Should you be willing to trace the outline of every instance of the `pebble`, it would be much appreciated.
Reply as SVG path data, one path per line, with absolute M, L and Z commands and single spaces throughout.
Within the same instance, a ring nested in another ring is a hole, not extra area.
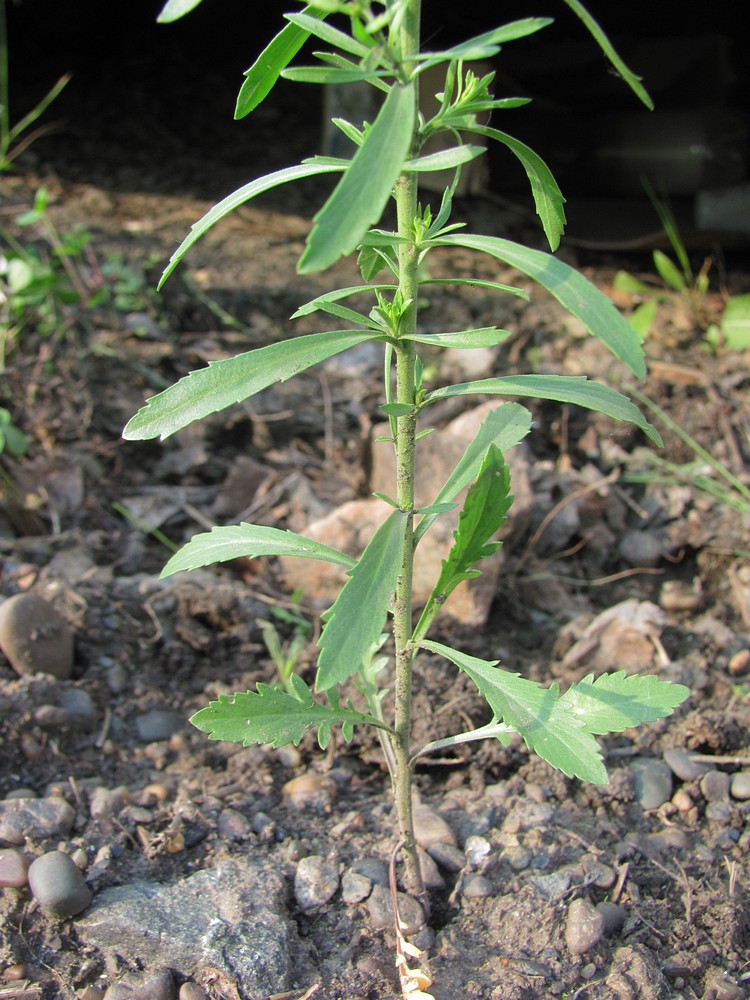
M 366 876 L 374 885 L 389 886 L 389 874 L 388 865 L 380 859 L 375 857 L 365 857 L 351 865 L 351 870 L 357 874 Z
M 332 808 L 336 793 L 336 786 L 333 780 L 314 771 L 309 771 L 288 781 L 282 788 L 282 795 L 288 804 L 301 811 L 307 811 L 321 813 L 330 813 Z
M 739 800 L 746 800 L 750 799 L 750 772 L 740 772 L 733 775 L 730 787 L 730 792 L 732 797 Z
M 587 882 L 598 888 L 605 890 L 611 889 L 615 884 L 617 876 L 615 871 L 595 858 L 590 856 L 584 856 L 581 860 L 581 867 L 587 878 Z
M 503 851 L 502 856 L 516 872 L 524 870 L 530 865 L 533 855 L 530 849 L 521 846 L 508 846 Z
M 702 777 L 709 769 L 709 765 L 693 760 L 688 752 L 680 748 L 671 748 L 664 751 L 663 756 L 664 760 L 676 777 L 683 781 L 691 781 Z
M 656 809 L 671 799 L 673 781 L 671 768 L 663 761 L 653 758 L 634 758 L 629 765 L 633 775 L 635 796 L 644 810 L 651 810 Z
M 602 901 L 596 905 L 597 911 L 601 914 L 604 920 L 604 934 L 610 936 L 619 932 L 625 924 L 627 917 L 627 912 L 624 907 L 608 901 Z
M 237 842 L 247 840 L 250 836 L 252 832 L 252 823 L 244 814 L 232 808 L 224 808 L 220 814 L 218 820 L 218 831 L 220 836 L 224 839 L 233 842 Z
M 565 932 L 566 945 L 572 955 L 583 955 L 597 945 L 604 935 L 606 924 L 605 917 L 589 900 L 578 898 L 571 903 L 568 909 Z
M 690 811 L 693 807 L 694 803 L 692 798 L 684 789 L 680 788 L 674 793 L 672 800 L 673 805 L 677 808 L 679 812 L 686 813 Z
M 727 800 L 729 796 L 730 780 L 730 775 L 725 772 L 717 770 L 710 770 L 702 777 L 700 784 L 701 793 L 702 793 L 707 802 L 723 802 Z
M 21 888 L 28 884 L 28 875 L 29 861 L 23 853 L 12 848 L 7 849 L 0 849 L 0 887 L 11 888 Z
M 59 705 L 68 715 L 75 724 L 82 725 L 90 724 L 96 719 L 97 713 L 96 707 L 90 694 L 82 688 L 71 687 L 63 690 L 59 697 Z
M 368 897 L 372 889 L 373 883 L 369 878 L 350 869 L 343 874 L 341 885 L 343 902 L 348 905 L 354 905 L 363 901 Z
M 283 832 L 279 830 L 274 820 L 266 812 L 260 811 L 255 813 L 252 819 L 251 824 L 252 831 L 258 836 L 261 842 L 266 843 L 276 840 L 283 840 Z
M 99 786 L 92 791 L 89 802 L 89 810 L 91 818 L 102 823 L 107 824 L 120 813 L 123 808 L 131 801 L 130 790 L 125 786 L 119 786 L 113 789 Z
M 436 843 L 430 848 L 428 852 L 444 870 L 455 874 L 464 868 L 466 861 L 465 856 L 458 847 L 452 844 L 442 843 Z
M 728 665 L 728 671 L 733 676 L 742 676 L 750 671 L 750 649 L 744 648 L 731 655 Z
M 379 885 L 374 885 L 368 901 L 368 910 L 371 924 L 375 929 L 394 928 L 395 922 L 390 889 Z M 400 891 L 397 895 L 397 903 L 401 922 L 404 927 L 404 932 L 407 936 L 417 933 L 424 924 L 424 913 L 418 901 Z
M 179 730 L 184 724 L 184 719 L 172 711 L 163 709 L 154 709 L 138 716 L 135 721 L 136 732 L 140 740 L 147 743 L 167 740 Z
M 0 603 L 0 646 L 18 675 L 32 675 L 39 672 L 51 675 L 60 679 L 67 679 L 71 674 L 74 658 L 73 633 L 68 624 L 49 603 L 37 595 L 23 592 Z
M 28 880 L 32 894 L 46 913 L 58 919 L 64 919 L 79 913 L 88 906 L 92 898 L 91 890 L 87 886 L 79 869 L 68 855 L 58 851 L 52 851 L 37 858 L 31 865 L 28 872 Z
M 75 813 L 71 806 L 60 796 L 53 796 L 40 799 L 8 799 L 0 801 L 0 839 L 12 845 L 21 845 L 25 843 L 26 838 L 43 839 L 50 837 L 64 837 L 71 831 L 75 818 Z
M 418 847 L 418 854 L 421 872 L 423 881 L 426 888 L 432 890 L 437 890 L 445 888 L 445 882 L 439 871 L 437 863 L 430 854 Z
M 339 878 L 337 866 L 323 857 L 313 855 L 301 859 L 297 866 L 294 884 L 294 893 L 297 904 L 304 910 L 310 910 L 324 904 L 334 896 L 339 887 Z
M 531 876 L 529 880 L 539 893 L 551 902 L 560 898 L 566 893 L 570 886 L 571 880 L 571 874 L 567 871 L 559 871 L 546 875 L 537 875 Z
M 546 802 L 538 803 L 531 801 L 525 801 L 517 804 L 509 811 L 502 824 L 502 830 L 507 833 L 516 834 L 534 829 L 538 829 L 549 823 L 553 816 L 554 811 L 552 805 Z
M 177 1000 L 208 1000 L 207 995 L 197 984 L 188 982 L 181 985 Z
M 78 1000 L 104 1000 L 105 994 L 105 990 L 92 986 L 88 986 L 78 995 Z
M 415 804 L 413 810 L 414 833 L 418 845 L 428 851 L 438 843 L 456 846 L 456 837 L 451 828 L 445 820 L 430 808 L 422 804 Z
M 719 823 L 724 825 L 729 823 L 731 819 L 731 811 L 729 802 L 720 802 L 714 801 L 707 804 L 705 811 L 705 816 L 708 820 Z
M 109 987 L 104 995 L 104 1000 L 176 1000 L 177 992 L 171 973 L 166 969 L 159 969 L 149 973 L 138 974 L 127 973 L 116 983 Z
M 491 844 L 486 838 L 479 836 L 471 836 L 465 841 L 464 850 L 468 864 L 473 867 L 479 866 L 483 860 L 488 856 L 491 850 Z
M 690 839 L 687 833 L 678 827 L 674 826 L 638 837 L 637 843 L 641 846 L 646 854 L 651 855 L 665 851 L 687 850 L 691 845 Z
M 476 873 L 470 873 L 465 879 L 462 886 L 462 895 L 467 898 L 483 898 L 495 895 L 494 888 L 488 879 L 483 875 Z

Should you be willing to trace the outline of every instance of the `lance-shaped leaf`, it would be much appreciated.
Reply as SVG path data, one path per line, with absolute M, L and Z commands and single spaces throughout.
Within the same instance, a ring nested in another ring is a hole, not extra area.
M 465 144 L 429 154 L 407 161 L 404 165 L 404 170 L 408 172 L 435 172 L 452 168 L 466 163 L 485 153 L 486 147 Z
M 460 233 L 444 235 L 438 242 L 442 245 L 460 246 L 486 253 L 511 265 L 529 276 L 549 291 L 573 315 L 580 319 L 592 335 L 596 337 L 639 378 L 645 377 L 646 369 L 642 345 L 636 333 L 607 297 L 575 270 L 549 254 L 528 248 L 502 238 Z
M 488 31 L 440 52 L 419 54 L 420 70 L 445 61 L 472 60 L 487 58 L 497 53 L 502 44 L 528 36 L 553 23 L 551 18 L 528 18 L 515 21 L 496 29 Z
M 517 404 L 509 403 L 498 407 L 490 412 L 482 423 L 474 438 L 468 446 L 459 462 L 435 498 L 432 504 L 440 504 L 450 501 L 477 477 L 488 448 L 494 444 L 503 454 L 522 441 L 531 428 L 531 415 L 527 409 Z M 438 515 L 427 515 L 421 520 L 414 533 L 415 542 L 419 541 Z
M 175 21 L 182 17 L 198 6 L 202 0 L 167 0 L 157 18 L 157 23 L 170 23 Z
M 244 81 L 237 99 L 234 117 L 238 120 L 247 115 L 259 105 L 273 88 L 282 70 L 286 67 L 302 46 L 309 36 L 309 31 L 296 24 L 287 24 L 272 40 L 246 72 Z M 328 14 L 309 5 L 303 9 L 302 14 L 321 20 Z
M 317 690 L 328 690 L 359 671 L 366 656 L 370 654 L 372 644 L 379 640 L 394 594 L 398 575 L 402 568 L 407 520 L 407 515 L 397 509 L 382 524 L 368 544 L 329 612 L 319 643 L 320 652 L 316 682 Z
M 341 172 L 345 167 L 337 163 L 315 163 L 302 164 L 276 171 L 246 184 L 213 206 L 202 218 L 192 225 L 190 232 L 170 258 L 169 263 L 162 275 L 158 285 L 159 290 L 185 254 L 208 230 L 238 207 L 260 194 L 286 183 L 320 174 Z
M 394 84 L 372 125 L 346 171 L 326 203 L 317 215 L 304 252 L 298 264 L 299 273 L 308 273 L 324 269 L 355 249 L 369 227 L 379 220 L 405 161 L 412 141 L 415 115 L 414 84 Z
M 324 706 L 315 701 L 308 689 L 307 697 L 301 698 L 287 692 L 281 687 L 258 683 L 256 692 L 249 691 L 228 696 L 224 695 L 193 715 L 189 721 L 197 728 L 208 734 L 210 739 L 240 743 L 246 746 L 253 744 L 270 744 L 276 748 L 292 743 L 297 746 L 307 732 L 320 726 L 366 724 L 388 728 L 375 718 L 348 709 Z M 297 683 L 294 692 L 299 693 Z
M 622 394 L 608 387 L 589 380 L 586 376 L 538 375 L 520 375 L 471 381 L 435 390 L 426 395 L 426 404 L 450 397 L 475 394 L 522 396 L 533 398 L 548 399 L 571 404 L 598 411 L 615 419 L 632 423 L 640 428 L 657 446 L 662 444 L 660 435 L 630 400 Z
M 181 571 L 188 571 L 209 565 L 242 558 L 293 556 L 324 561 L 340 565 L 349 570 L 354 566 L 355 560 L 339 551 L 290 531 L 242 522 L 237 525 L 215 527 L 209 532 L 197 534 L 169 560 L 161 573 L 162 578 Z
M 629 675 L 624 670 L 609 674 L 604 674 L 595 679 L 592 673 L 567 689 L 561 698 L 561 703 L 578 717 L 589 732 L 596 734 L 620 732 L 647 722 L 652 722 L 670 715 L 690 694 L 689 688 L 679 684 L 664 682 L 651 675 Z
M 327 311 L 326 307 L 331 303 L 336 303 L 342 299 L 350 296 L 367 292 L 373 292 L 381 290 L 396 290 L 397 286 L 392 283 L 385 284 L 369 284 L 342 288 L 322 294 L 299 307 L 291 317 L 293 319 L 308 315 L 320 310 Z
M 141 440 L 160 436 L 162 440 L 194 421 L 249 397 L 270 385 L 288 380 L 306 369 L 351 347 L 375 338 L 373 331 L 349 330 L 318 333 L 280 342 L 226 359 L 210 363 L 207 367 L 188 374 L 171 387 L 150 398 L 145 405 L 127 424 L 122 436 L 129 440 Z
M 487 701 L 496 718 L 512 728 L 521 735 L 527 746 L 554 767 L 560 770 L 569 777 L 577 777 L 596 784 L 606 784 L 608 780 L 598 743 L 574 712 L 562 703 L 556 688 L 543 688 L 539 684 L 499 668 L 496 661 L 482 660 L 433 641 L 421 640 L 420 646 L 445 657 L 470 677 Z
M 298 14 L 284 14 L 285 19 L 334 47 L 350 53 L 358 58 L 365 58 L 369 53 L 371 48 L 346 33 L 311 16 L 304 11 Z
M 511 336 L 511 332 L 493 327 L 472 329 L 468 330 L 433 334 L 414 333 L 401 336 L 400 340 L 408 340 L 447 349 L 472 349 L 492 347 L 499 345 Z

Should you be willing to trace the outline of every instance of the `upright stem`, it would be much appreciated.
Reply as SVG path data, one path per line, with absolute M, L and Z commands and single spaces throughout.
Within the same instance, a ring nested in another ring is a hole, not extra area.
M 394 792 L 404 856 L 407 889 L 426 900 L 414 833 L 412 813 L 410 751 L 413 649 L 411 644 L 412 628 L 412 588 L 414 545 L 413 540 L 416 412 L 397 418 L 396 447 L 396 498 L 399 508 L 407 514 L 408 520 L 403 561 L 397 584 L 394 607 L 394 635 L 396 666 L 395 689 L 395 734 L 392 740 L 395 761 Z M 409 241 L 398 245 L 399 285 L 404 301 L 411 302 L 401 320 L 401 334 L 416 331 L 418 287 L 418 252 L 413 240 L 413 223 L 417 210 L 417 191 L 416 174 L 401 174 L 396 186 L 398 233 Z M 415 350 L 413 341 L 401 339 L 396 348 L 396 401 L 415 407 Z M 408 0 L 401 36 L 402 55 L 410 55 L 418 51 L 421 0 Z

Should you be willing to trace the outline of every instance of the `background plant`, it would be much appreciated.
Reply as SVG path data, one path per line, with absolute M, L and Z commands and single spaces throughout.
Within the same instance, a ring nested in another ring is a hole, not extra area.
M 414 509 L 415 453 L 420 438 L 431 430 L 420 421 L 434 403 L 453 397 L 480 395 L 543 398 L 587 407 L 632 424 L 657 444 L 659 435 L 627 397 L 585 377 L 522 375 L 487 378 L 428 390 L 419 352 L 424 346 L 469 349 L 500 344 L 510 334 L 494 327 L 425 334 L 418 323 L 420 292 L 432 284 L 475 284 L 526 300 L 523 288 L 490 281 L 433 277 L 423 265 L 434 247 L 472 249 L 513 267 L 544 287 L 639 378 L 646 373 L 640 339 L 607 298 L 575 271 L 547 253 L 496 237 L 470 234 L 450 218 L 461 166 L 483 153 L 486 138 L 500 143 L 523 164 L 550 249 L 556 250 L 565 224 L 563 197 L 546 164 L 528 146 L 486 123 L 491 112 L 505 112 L 528 102 L 523 98 L 493 96 L 493 73 L 476 76 L 470 63 L 495 58 L 503 46 L 549 27 L 548 18 L 525 18 L 441 51 L 420 51 L 420 0 L 313 0 L 301 12 L 285 14 L 286 24 L 248 71 L 237 101 L 236 118 L 248 114 L 268 95 L 280 75 L 294 81 L 320 84 L 365 82 L 384 94 L 373 123 L 332 122 L 352 143 L 351 158 L 314 157 L 243 185 L 199 220 L 170 260 L 163 282 L 198 238 L 240 204 L 281 184 L 312 176 L 340 175 L 335 189 L 317 213 L 298 267 L 300 274 L 321 271 L 356 250 L 362 283 L 324 293 L 297 309 L 296 318 L 319 311 L 336 319 L 342 327 L 265 346 L 198 370 L 150 400 L 125 428 L 126 439 L 165 438 L 195 420 L 231 405 L 367 340 L 383 345 L 384 403 L 397 467 L 392 497 L 382 495 L 386 517 L 358 558 L 286 530 L 250 524 L 221 527 L 195 537 L 166 564 L 164 575 L 240 557 L 291 555 L 328 561 L 346 569 L 349 579 L 324 617 L 314 689 L 293 672 L 288 685 L 258 683 L 256 690 L 222 697 L 194 715 L 191 722 L 213 738 L 245 743 L 296 744 L 312 729 L 325 748 L 335 724 L 349 741 L 356 725 L 372 725 L 380 737 L 391 776 L 408 889 L 425 899 L 412 822 L 412 773 L 416 760 L 435 749 L 481 739 L 507 741 L 517 732 L 531 749 L 569 776 L 603 784 L 607 777 L 596 736 L 667 716 L 687 695 L 687 689 L 619 671 L 595 679 L 591 675 L 561 694 L 556 684 L 546 688 L 429 637 L 434 622 L 458 584 L 479 574 L 478 564 L 499 547 L 493 539 L 513 504 L 504 454 L 530 432 L 531 413 L 515 402 L 501 404 L 491 412 L 430 506 Z M 411 709 L 412 674 L 417 656 L 426 650 L 467 675 L 487 701 L 490 723 L 419 747 L 412 744 Z M 415 550 L 438 517 L 455 508 L 457 495 L 469 487 L 452 544 L 427 604 L 415 624 L 411 582 Z M 650 106 L 647 93 L 614 51 L 600 27 L 576 0 L 566 0 L 631 88 Z M 445 66 L 445 81 L 436 114 L 428 120 L 419 112 L 419 76 L 433 65 Z M 417 181 L 421 172 L 452 169 L 454 179 L 435 207 L 418 202 Z M 160 20 L 171 20 L 196 6 L 199 0 L 169 0 Z M 317 44 L 312 65 L 288 65 L 311 36 Z M 422 154 L 423 143 L 436 134 L 449 140 L 442 152 Z M 383 716 L 384 683 L 394 685 L 394 718 Z M 381 218 L 393 200 L 397 225 L 385 229 Z

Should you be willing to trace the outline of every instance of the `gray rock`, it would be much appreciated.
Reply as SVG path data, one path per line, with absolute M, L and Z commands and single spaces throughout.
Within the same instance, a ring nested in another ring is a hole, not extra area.
M 351 870 L 366 877 L 375 885 L 389 886 L 389 874 L 388 865 L 380 859 L 375 857 L 365 857 L 352 864 Z
M 179 1000 L 208 1000 L 206 993 L 195 983 L 189 982 L 183 984 L 180 988 L 179 994 L 178 996 Z
M 437 813 L 425 805 L 416 804 L 413 809 L 414 834 L 418 845 L 425 850 L 430 850 L 437 842 L 456 846 L 456 837 L 448 823 Z
M 458 847 L 452 844 L 441 843 L 437 843 L 430 847 L 428 852 L 433 859 L 444 869 L 449 872 L 456 873 L 460 871 L 465 867 L 466 861 L 465 856 Z
M 303 910 L 311 910 L 328 902 L 335 894 L 339 887 L 339 877 L 337 868 L 335 864 L 320 856 L 309 856 L 300 860 L 295 873 L 294 892 L 297 903 Z
M 531 850 L 520 845 L 513 845 L 505 848 L 502 853 L 502 858 L 508 862 L 513 870 L 518 871 L 522 871 L 530 866 L 533 856 Z
M 664 751 L 663 758 L 674 774 L 682 781 L 691 781 L 700 778 L 709 768 L 708 764 L 693 761 L 689 753 L 683 749 L 677 748 L 671 748 Z
M 84 942 L 101 950 L 112 963 L 118 954 L 126 954 L 148 965 L 176 968 L 188 975 L 198 968 L 209 966 L 236 980 L 242 994 L 265 996 L 291 987 L 292 974 L 290 944 L 296 931 L 285 915 L 286 884 L 279 870 L 245 855 L 240 862 L 230 860 L 169 885 L 140 880 L 99 892 L 88 912 L 77 922 L 77 932 Z
M 25 593 L 16 595 L 0 603 L 0 646 L 18 675 L 30 675 L 40 672 L 64 679 L 70 676 L 74 659 L 73 633 L 67 623 L 49 603 L 35 594 Z
M 390 889 L 379 885 L 375 885 L 368 900 L 368 910 L 371 924 L 375 929 L 394 928 L 395 920 Z M 409 935 L 417 933 L 424 924 L 424 913 L 418 901 L 400 891 L 397 895 L 397 903 L 401 922 L 405 929 L 404 934 Z
M 137 717 L 135 723 L 138 736 L 143 742 L 153 742 L 167 740 L 184 725 L 184 720 L 174 712 L 168 710 L 154 709 Z
M 604 919 L 604 933 L 609 936 L 613 935 L 619 932 L 624 925 L 627 918 L 627 911 L 621 906 L 608 901 L 603 901 L 598 903 L 596 908 L 602 915 Z
M 368 897 L 372 889 L 373 882 L 364 875 L 358 873 L 350 869 L 344 873 L 341 884 L 343 902 L 348 905 L 353 905 L 363 901 Z
M 495 895 L 495 891 L 492 885 L 486 877 L 477 873 L 472 873 L 467 875 L 463 883 L 461 891 L 463 896 L 467 898 L 483 898 Z
M 740 772 L 733 775 L 730 788 L 731 796 L 736 799 L 744 801 L 750 799 L 750 772 Z
M 59 851 L 52 851 L 38 857 L 31 865 L 28 872 L 28 881 L 32 894 L 46 913 L 58 919 L 65 919 L 81 912 L 91 903 L 92 893 L 86 884 L 80 870 L 69 856 Z
M 570 886 L 571 876 L 568 871 L 560 871 L 545 875 L 531 875 L 529 880 L 536 890 L 544 897 L 550 901 L 555 901 L 561 898 L 567 891 Z
M 633 775 L 635 795 L 644 810 L 650 810 L 658 808 L 670 799 L 672 794 L 673 781 L 671 769 L 665 762 L 654 758 L 634 758 L 629 765 Z
M 573 955 L 583 955 L 597 945 L 605 933 L 606 922 L 604 916 L 589 900 L 578 898 L 570 904 L 566 921 L 565 938 L 568 949 Z
M 63 690 L 60 695 L 59 702 L 60 707 L 66 712 L 74 724 L 83 725 L 92 723 L 96 718 L 97 714 L 96 707 L 89 693 L 81 688 L 70 687 Z
M 445 882 L 439 871 L 437 863 L 430 854 L 418 847 L 418 854 L 423 882 L 425 886 L 428 890 L 436 890 L 445 888 Z
M 21 888 L 27 885 L 29 864 L 28 860 L 22 852 L 12 849 L 0 849 L 0 888 Z
M 104 995 L 104 1000 L 177 1000 L 177 989 L 169 969 L 158 969 L 151 972 L 139 974 L 127 973 L 116 983 L 109 987 Z
M 232 808 L 225 808 L 220 814 L 218 820 L 218 831 L 220 836 L 224 839 L 230 841 L 242 841 L 248 839 L 252 832 L 252 823 L 244 814 Z
M 701 780 L 700 785 L 701 792 L 708 803 L 709 802 L 719 803 L 727 801 L 729 797 L 730 783 L 730 775 L 725 772 L 717 770 L 708 770 Z
M 65 836 L 71 831 L 75 818 L 75 813 L 71 806 L 59 795 L 40 799 L 8 799 L 0 801 L 0 839 L 14 845 L 22 845 L 27 837 L 40 840 L 45 838 Z

